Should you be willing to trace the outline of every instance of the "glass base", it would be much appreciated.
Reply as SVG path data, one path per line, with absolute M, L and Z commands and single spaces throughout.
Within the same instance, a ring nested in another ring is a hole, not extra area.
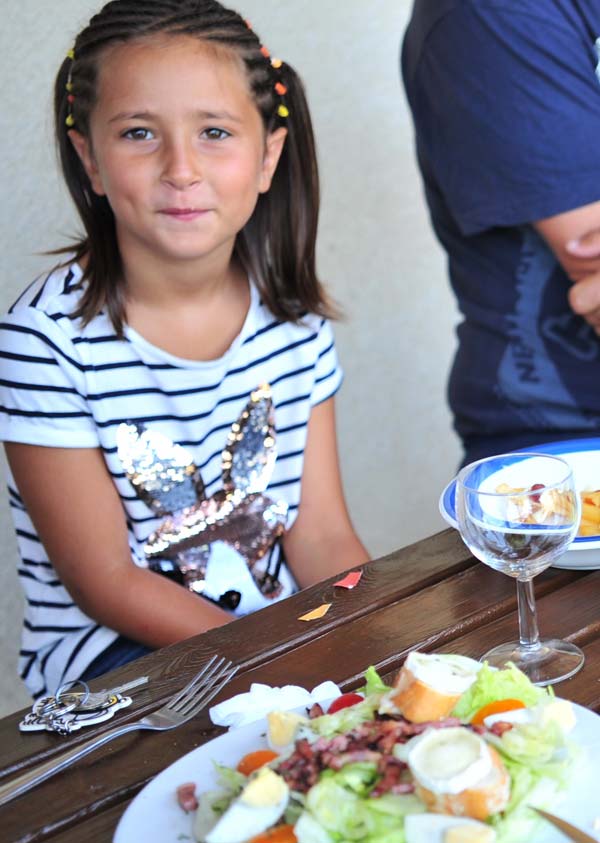
M 507 662 L 512 662 L 536 685 L 550 685 L 570 678 L 580 670 L 584 663 L 584 655 L 580 648 L 571 643 L 557 639 L 540 641 L 535 647 L 524 648 L 519 642 L 512 642 L 501 645 L 492 649 L 480 658 L 481 661 L 487 661 L 490 666 L 503 669 Z

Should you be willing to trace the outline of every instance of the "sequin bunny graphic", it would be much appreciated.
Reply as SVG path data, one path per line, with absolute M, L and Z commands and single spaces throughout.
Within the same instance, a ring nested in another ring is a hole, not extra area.
M 231 427 L 222 456 L 222 488 L 210 497 L 206 496 L 203 480 L 190 452 L 160 433 L 138 424 L 121 424 L 117 431 L 118 454 L 127 476 L 138 496 L 156 515 L 163 517 L 161 524 L 148 538 L 144 550 L 152 568 L 160 571 L 163 560 L 171 560 L 180 574 L 182 583 L 196 593 L 203 594 L 234 610 L 241 599 L 238 591 L 230 590 L 221 595 L 206 594 L 206 575 L 215 542 L 222 542 L 233 548 L 245 562 L 255 584 L 265 597 L 274 599 L 282 592 L 276 569 L 272 572 L 268 563 L 276 541 L 284 533 L 288 508 L 286 503 L 273 500 L 265 494 L 277 457 L 273 407 L 270 385 L 264 384 L 254 391 L 237 421 Z

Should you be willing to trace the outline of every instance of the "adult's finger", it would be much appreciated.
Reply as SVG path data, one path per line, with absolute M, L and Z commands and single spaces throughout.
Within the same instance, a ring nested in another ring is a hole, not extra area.
M 594 229 L 581 236 L 566 243 L 565 247 L 567 252 L 575 257 L 588 258 L 595 258 L 600 257 L 600 229 Z

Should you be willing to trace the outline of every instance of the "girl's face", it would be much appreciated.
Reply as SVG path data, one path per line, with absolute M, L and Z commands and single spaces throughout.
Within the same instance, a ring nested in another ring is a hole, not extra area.
M 286 130 L 281 128 L 266 136 L 262 120 L 250 93 L 245 75 L 236 57 L 187 36 L 165 36 L 120 44 L 105 54 L 100 62 L 96 105 L 91 113 L 89 138 L 74 130 L 69 134 L 97 194 L 106 196 L 115 216 L 119 246 L 126 266 L 131 261 L 157 260 L 174 268 L 182 262 L 214 260 L 216 265 L 228 265 L 236 236 L 253 212 L 259 194 L 268 190 L 284 143 Z

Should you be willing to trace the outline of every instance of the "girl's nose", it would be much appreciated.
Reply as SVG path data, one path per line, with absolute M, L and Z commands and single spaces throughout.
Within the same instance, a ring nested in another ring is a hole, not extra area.
M 199 157 L 190 140 L 186 139 L 172 139 L 165 146 L 165 150 L 162 180 L 177 189 L 185 189 L 202 180 L 202 174 Z

